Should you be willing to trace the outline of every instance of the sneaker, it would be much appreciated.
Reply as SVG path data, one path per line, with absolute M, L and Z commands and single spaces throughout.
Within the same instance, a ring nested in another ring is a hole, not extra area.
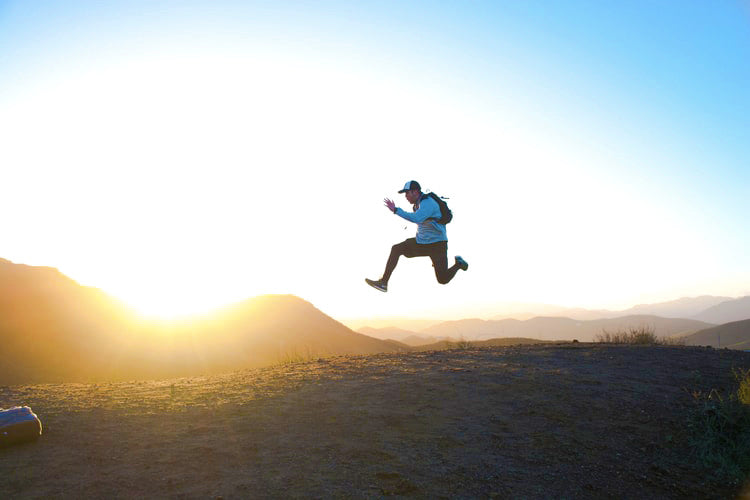
M 459 268 L 465 271 L 468 269 L 468 263 L 460 256 L 455 256 L 455 261 Z
M 382 282 L 382 280 L 375 280 L 365 279 L 366 283 L 376 289 L 383 292 L 387 292 L 387 283 Z

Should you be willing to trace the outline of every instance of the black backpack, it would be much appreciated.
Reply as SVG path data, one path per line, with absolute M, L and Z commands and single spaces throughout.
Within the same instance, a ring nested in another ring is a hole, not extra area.
M 451 222 L 453 217 L 452 212 L 443 198 L 431 192 L 423 195 L 422 199 L 430 197 L 436 201 L 439 207 L 441 212 L 441 217 L 435 221 L 443 225 L 447 224 Z

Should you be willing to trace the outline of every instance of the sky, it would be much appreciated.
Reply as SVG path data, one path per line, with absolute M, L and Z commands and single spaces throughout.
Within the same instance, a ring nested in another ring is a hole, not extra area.
M 425 318 L 491 317 L 503 304 L 536 303 L 611 309 L 706 294 L 736 297 L 750 294 L 750 8 L 750 1 L 597 1 L 451 2 L 217 1 L 0 2 L 0 257 L 19 263 L 54 267 L 84 285 L 96 286 L 147 314 L 165 316 L 198 313 L 261 294 L 291 292 L 336 318 L 399 316 Z M 447 198 L 455 218 L 448 226 L 449 258 L 461 254 L 471 266 L 446 286 L 436 283 L 429 259 L 401 259 L 385 295 L 366 286 L 363 278 L 380 278 L 391 246 L 415 234 L 415 226 L 391 214 L 382 204 L 387 197 L 410 209 L 399 189 L 410 179 Z

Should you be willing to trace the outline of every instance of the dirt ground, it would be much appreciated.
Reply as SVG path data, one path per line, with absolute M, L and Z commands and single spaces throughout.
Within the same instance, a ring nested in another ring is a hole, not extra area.
M 66 384 L 0 387 L 0 407 L 27 403 L 41 418 L 45 432 L 37 442 L 0 450 L 0 498 L 70 497 L 105 498 L 157 497 L 178 498 L 255 498 L 259 497 L 368 498 L 391 496 L 430 498 L 735 498 L 744 486 L 724 483 L 692 460 L 685 433 L 685 417 L 694 403 L 689 391 L 732 386 L 732 367 L 750 368 L 750 353 L 693 347 L 641 347 L 592 344 L 501 347 L 334 358 L 214 376 L 108 384 Z

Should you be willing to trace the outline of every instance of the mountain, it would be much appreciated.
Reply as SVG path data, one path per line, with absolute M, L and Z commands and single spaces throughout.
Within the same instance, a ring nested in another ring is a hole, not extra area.
M 15 380 L 47 380 L 63 373 L 71 380 L 107 369 L 107 350 L 118 351 L 126 330 L 136 329 L 137 321 L 132 311 L 100 290 L 82 286 L 53 268 L 28 266 L 0 259 L 0 360 L 0 386 Z
M 716 296 L 700 296 L 696 297 L 685 297 L 670 301 L 651 304 L 640 304 L 624 310 L 592 310 L 581 308 L 568 308 L 543 304 L 524 304 L 525 310 L 519 305 L 514 305 L 515 309 L 505 307 L 505 312 L 492 318 L 496 320 L 511 318 L 523 320 L 538 316 L 553 317 L 564 317 L 579 320 L 590 320 L 640 315 L 660 316 L 667 318 L 684 318 L 701 319 L 696 315 L 713 306 L 732 299 L 728 297 Z M 703 320 L 712 323 L 716 323 L 716 321 Z
M 382 329 L 383 328 L 395 328 L 404 330 L 417 331 L 439 323 L 444 319 L 415 319 L 400 317 L 371 317 L 369 318 L 353 318 L 340 320 L 341 322 L 354 331 L 360 331 L 364 328 Z
M 424 329 L 420 333 L 435 337 L 444 337 L 461 340 L 477 340 L 483 338 L 518 336 L 513 333 L 519 329 L 517 325 L 524 322 L 514 319 L 492 320 L 486 320 L 474 318 L 454 321 L 447 321 Z
M 695 316 L 700 312 L 731 299 L 730 297 L 712 296 L 700 296 L 696 297 L 685 297 L 671 301 L 652 304 L 643 304 L 637 305 L 629 309 L 622 311 L 620 315 L 652 315 L 670 318 L 687 318 L 700 319 Z M 717 322 L 704 319 L 703 321 L 716 324 Z
M 524 345 L 531 345 L 552 343 L 552 341 L 535 339 L 510 337 L 512 338 L 495 338 L 487 340 L 470 341 L 468 347 L 500 347 Z M 437 342 L 425 345 L 417 346 L 412 350 L 416 351 L 426 351 L 452 349 L 461 347 L 458 342 L 451 340 L 442 340 Z
M 359 333 L 375 338 L 383 340 L 388 340 L 386 339 L 401 341 L 406 338 L 419 335 L 415 331 L 394 327 L 379 328 L 363 327 L 356 330 Z
M 592 310 L 581 308 L 572 308 L 570 309 L 565 309 L 553 316 L 569 318 L 577 320 L 594 320 L 608 318 L 619 317 L 625 315 L 614 311 L 604 310 Z
M 82 286 L 53 268 L 28 266 L 0 259 L 0 360 L 0 385 L 37 382 L 156 378 L 225 371 L 330 355 L 390 352 L 406 349 L 355 332 L 316 309 L 312 304 L 292 295 L 269 295 L 246 300 L 208 315 L 176 321 L 146 321 L 118 301 L 98 289 Z
M 289 358 L 308 358 L 334 355 L 367 354 L 399 350 L 382 341 L 353 331 L 314 307 L 311 303 L 292 295 L 267 295 L 247 300 L 220 311 L 206 319 L 185 326 L 189 332 L 197 332 L 212 343 L 218 342 L 233 351 L 245 350 L 241 357 L 245 366 L 255 366 Z M 229 356 L 229 351 L 221 354 Z
M 426 345 L 441 341 L 442 340 L 449 340 L 447 339 L 443 339 L 427 336 L 413 335 L 402 339 L 402 344 L 403 343 L 412 347 L 417 347 Z
M 508 303 L 499 304 L 494 307 L 495 315 L 488 319 L 493 320 L 514 319 L 523 320 L 539 316 L 560 316 L 567 308 L 560 306 L 548 304 L 508 302 Z
M 394 340 L 413 347 L 424 345 L 440 341 L 444 339 L 428 336 L 420 335 L 416 332 L 393 327 L 383 328 L 362 327 L 357 332 L 375 338 L 383 340 Z
M 721 324 L 750 319 L 750 296 L 746 296 L 740 298 L 728 300 L 708 308 L 700 313 L 693 316 L 696 319 L 716 324 Z
M 750 349 L 750 319 L 732 322 L 703 330 L 697 332 L 684 338 L 687 345 L 708 345 L 717 348 L 725 348 L 746 350 Z
M 551 317 L 537 317 L 522 321 L 513 319 L 491 320 L 471 319 L 445 322 L 425 329 L 420 333 L 432 336 L 471 340 L 480 340 L 494 338 L 523 337 L 544 340 L 567 340 L 592 341 L 605 331 L 612 332 L 647 326 L 654 329 L 657 336 L 664 337 L 689 334 L 714 325 L 695 320 L 676 318 L 664 318 L 646 315 L 636 315 L 609 319 L 587 320 L 577 320 L 569 318 Z

